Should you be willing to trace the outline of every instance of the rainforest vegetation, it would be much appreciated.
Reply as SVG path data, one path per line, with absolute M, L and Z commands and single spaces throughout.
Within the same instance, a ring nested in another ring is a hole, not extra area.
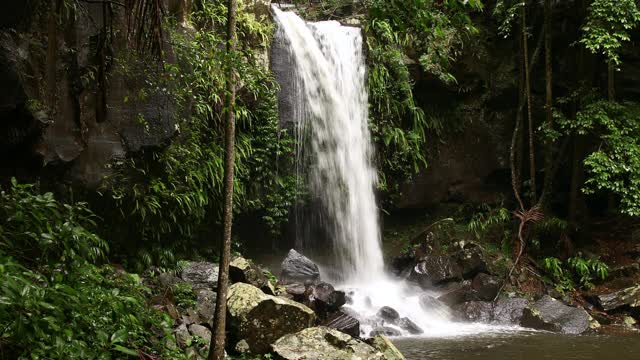
M 229 262 L 224 245 L 235 255 L 292 248 L 295 210 L 308 200 L 306 189 L 297 180 L 296 136 L 279 118 L 279 85 L 271 70 L 269 54 L 276 30 L 268 1 L 238 0 L 28 0 L 15 4 L 0 4 L 0 152 L 0 359 L 103 359 L 137 357 L 141 359 L 192 359 L 206 356 L 211 337 L 178 338 L 173 310 L 186 311 L 199 297 L 189 286 L 166 287 L 159 274 L 180 274 L 187 261 Z M 497 268 L 491 270 L 513 290 L 533 297 L 550 291 L 565 299 L 608 288 L 613 273 L 639 280 L 640 230 L 640 72 L 640 10 L 635 0 L 330 0 L 326 1 L 294 0 L 295 11 L 309 21 L 336 20 L 362 29 L 366 54 L 369 127 L 375 147 L 378 199 L 386 260 L 424 250 L 423 233 L 433 233 L 443 253 L 460 241 L 478 243 Z M 445 190 L 435 203 L 426 200 L 430 186 Z M 479 170 L 446 171 L 448 167 L 487 167 Z M 224 347 L 219 347 L 216 358 L 224 358 Z

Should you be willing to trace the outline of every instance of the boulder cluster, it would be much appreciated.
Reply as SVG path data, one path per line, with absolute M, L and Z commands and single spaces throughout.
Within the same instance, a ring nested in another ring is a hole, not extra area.
M 230 279 L 232 283 L 228 290 L 227 303 L 227 353 L 240 356 L 255 356 L 269 354 L 278 359 L 364 359 L 396 360 L 405 358 L 381 331 L 366 339 L 360 337 L 360 322 L 343 307 L 347 301 L 347 295 L 330 284 L 322 281 L 318 266 L 309 259 L 292 249 L 282 263 L 282 271 L 279 280 L 275 281 L 267 270 L 262 269 L 250 260 L 240 257 L 233 258 L 230 265 Z M 193 262 L 184 267 L 179 273 L 161 273 L 156 282 L 168 292 L 188 284 L 195 294 L 195 300 L 186 310 L 167 300 L 158 301 L 158 307 L 164 310 L 174 319 L 176 346 L 187 347 L 191 359 L 205 359 L 211 337 L 212 322 L 215 309 L 218 271 L 218 264 L 203 262 Z
M 491 273 L 483 250 L 478 244 L 459 242 L 449 252 L 438 252 L 430 249 L 419 254 L 406 254 L 393 260 L 393 270 L 398 276 L 416 284 L 424 289 L 439 294 L 438 296 L 422 295 L 420 301 L 423 308 L 452 314 L 454 320 L 460 321 L 490 323 L 504 325 L 518 325 L 523 327 L 558 332 L 568 334 L 581 334 L 589 332 L 599 327 L 599 323 L 581 306 L 572 306 L 546 295 L 536 301 L 529 298 L 519 297 L 514 293 L 500 294 L 505 280 Z M 604 304 L 613 303 L 618 306 L 613 299 L 619 299 L 625 296 L 612 296 L 602 300 Z

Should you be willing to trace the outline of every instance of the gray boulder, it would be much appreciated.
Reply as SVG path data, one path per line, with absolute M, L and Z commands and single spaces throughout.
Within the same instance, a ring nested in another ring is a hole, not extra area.
M 454 254 L 454 256 L 462 270 L 462 274 L 465 279 L 471 279 L 477 274 L 487 271 L 487 266 L 481 247 L 473 243 L 469 243 L 463 246 L 465 247 Z
M 478 300 L 477 293 L 473 290 L 471 280 L 466 280 L 458 283 L 452 283 L 447 286 L 443 289 L 444 293 L 441 294 L 437 299 L 443 303 L 451 307 L 466 302 L 471 301 Z
M 338 311 L 330 315 L 327 319 L 322 322 L 322 325 L 327 327 L 332 328 L 354 337 L 358 337 L 360 334 L 360 322 L 354 317 L 342 311 Z
M 182 282 L 184 281 L 177 276 L 172 273 L 168 272 L 166 273 L 162 273 L 158 275 L 158 282 L 160 286 L 164 289 L 165 288 L 170 288 L 174 285 Z
M 381 327 L 377 327 L 370 332 L 369 337 L 373 337 L 381 335 L 394 337 L 396 336 L 400 336 L 401 332 L 395 328 L 383 326 L 379 326 Z
M 454 309 L 455 309 L 459 318 L 466 321 L 475 322 L 490 323 L 493 318 L 493 304 L 489 302 L 475 301 L 472 301 L 457 305 Z
M 483 273 L 478 273 L 474 278 L 472 284 L 472 288 L 476 293 L 477 297 L 481 300 L 486 301 L 493 301 L 498 293 L 501 285 L 501 281 L 497 277 Z
M 428 288 L 436 285 L 440 285 L 444 283 L 463 280 L 462 268 L 454 258 L 446 255 L 428 255 L 415 265 L 408 279 L 418 284 L 424 288 Z
M 219 265 L 217 264 L 205 262 L 192 262 L 182 270 L 181 275 L 182 280 L 192 284 L 194 289 L 205 289 L 216 290 L 218 285 L 218 275 Z
M 292 299 L 298 302 L 304 302 L 307 294 L 307 288 L 305 285 L 297 283 L 293 283 L 293 284 L 286 285 L 285 290 L 285 294 Z
M 196 290 L 197 298 L 196 308 L 196 312 L 200 320 L 200 323 L 206 323 L 212 326 L 213 324 L 213 318 L 215 310 L 215 306 L 217 297 L 216 293 L 210 290 L 206 289 L 200 289 Z
M 596 304 L 606 311 L 609 311 L 624 307 L 636 308 L 640 306 L 640 285 L 638 286 L 630 287 L 616 292 L 600 295 L 595 295 Z
M 599 326 L 597 322 L 583 309 L 568 306 L 557 300 L 547 295 L 524 309 L 520 325 L 524 327 L 563 333 L 566 334 L 582 334 Z
M 424 333 L 423 329 L 421 328 L 411 320 L 407 317 L 403 317 L 403 318 L 398 319 L 396 323 L 397 326 L 413 335 L 418 335 Z
M 383 306 L 378 310 L 377 315 L 380 318 L 386 321 L 391 323 L 395 323 L 399 318 L 399 314 L 396 310 L 392 308 L 387 306 Z
M 211 331 L 206 327 L 201 325 L 195 324 L 193 324 L 189 326 L 189 331 L 191 335 L 199 337 L 199 338 L 203 339 L 204 344 L 209 344 L 211 340 L 211 335 L 212 337 Z
M 283 336 L 272 345 L 272 349 L 277 358 L 287 360 L 333 360 L 346 359 L 361 360 L 381 360 L 386 359 L 382 353 L 364 342 L 336 330 L 325 327 L 312 327 L 301 331 Z
M 312 326 L 316 319 L 315 313 L 306 306 L 291 300 L 266 294 L 259 289 L 251 285 L 243 283 L 235 283 L 229 289 L 227 305 L 228 311 L 229 323 L 232 335 L 236 339 L 244 339 L 248 343 L 251 353 L 258 354 L 269 352 L 271 344 L 282 336 L 299 331 Z
M 324 282 L 313 286 L 312 294 L 314 307 L 318 313 L 334 312 L 340 309 L 346 302 L 346 294 L 342 291 L 338 291 L 330 284 Z
M 268 280 L 260 268 L 250 260 L 240 257 L 236 257 L 230 262 L 229 271 L 229 276 L 232 283 L 240 282 L 249 284 L 261 289 L 267 294 L 274 295 L 271 287 L 269 287 L 269 282 Z
M 501 298 L 494 304 L 493 311 L 493 322 L 504 324 L 519 324 L 522 318 L 524 309 L 529 305 L 529 301 L 527 299 L 519 298 Z
M 280 281 L 282 284 L 297 283 L 305 283 L 309 282 L 314 283 L 318 282 L 320 278 L 320 274 L 318 266 L 309 259 L 292 248 L 281 264 L 282 271 L 281 272 Z
M 381 352 L 385 360 L 407 360 L 404 356 L 386 336 L 379 335 L 366 340 L 366 342 L 377 350 Z

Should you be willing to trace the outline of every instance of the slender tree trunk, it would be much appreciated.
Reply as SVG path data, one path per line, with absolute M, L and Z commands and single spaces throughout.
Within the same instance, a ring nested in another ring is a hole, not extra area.
M 608 84 L 607 88 L 608 100 L 611 101 L 615 101 L 615 67 L 614 62 L 610 60 L 607 65 L 608 71 Z
M 57 90 L 57 73 L 58 51 L 58 24 L 59 4 L 58 0 L 49 0 L 48 30 L 46 65 L 46 86 L 47 92 L 46 94 L 47 104 L 51 112 L 55 111 L 56 96 Z
M 525 87 L 527 102 L 528 128 L 529 136 L 529 165 L 531 189 L 531 195 L 532 203 L 535 203 L 537 198 L 536 191 L 536 175 L 535 158 L 534 135 L 533 127 L 532 106 L 531 86 L 529 65 L 528 35 L 526 17 L 526 5 L 521 8 L 522 33 L 523 41 L 523 50 L 525 73 Z
M 236 18 L 237 4 L 236 0 L 228 0 L 227 31 L 227 53 L 229 62 L 227 71 L 226 92 L 226 117 L 224 195 L 223 224 L 223 236 L 220 263 L 219 268 L 218 289 L 214 319 L 214 325 L 208 360 L 223 360 L 225 356 L 225 339 L 227 296 L 229 277 L 229 271 L 233 206 L 233 197 L 235 142 L 235 118 L 236 76 L 233 64 L 237 45 Z
M 511 182 L 515 198 L 521 211 L 525 210 L 523 201 L 521 195 L 521 187 L 522 159 L 524 151 L 523 147 L 524 137 L 522 136 L 523 110 L 526 102 L 525 93 L 525 85 L 524 62 L 521 57 L 518 61 L 519 67 L 518 98 L 518 106 L 516 110 L 516 119 L 511 141 L 510 152 Z M 523 42 L 519 40 L 520 54 L 523 55 Z
M 607 86 L 607 90 L 608 100 L 611 102 L 615 101 L 615 66 L 612 60 L 609 60 L 607 66 L 608 75 L 607 79 L 608 81 Z M 608 202 L 607 206 L 609 211 L 613 211 L 616 207 L 616 198 L 614 193 L 610 192 L 608 195 Z
M 545 0 L 544 5 L 545 39 L 545 69 L 546 91 L 545 111 L 546 117 L 546 126 L 548 130 L 552 130 L 554 125 L 553 118 L 553 109 L 552 78 L 553 74 L 552 63 L 552 13 L 551 0 Z M 547 138 L 545 141 L 545 175 L 543 188 L 539 203 L 543 208 L 547 208 L 549 196 L 553 189 L 553 166 L 554 162 L 553 145 L 553 140 Z

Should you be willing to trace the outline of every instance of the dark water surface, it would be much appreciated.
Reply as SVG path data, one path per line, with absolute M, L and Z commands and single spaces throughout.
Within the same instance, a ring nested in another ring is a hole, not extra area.
M 507 333 L 487 334 L 461 337 L 443 338 L 405 338 L 392 340 L 408 360 L 527 360 L 549 359 L 568 360 L 591 360 L 595 359 L 612 360 L 640 360 L 640 336 L 570 336 L 539 332 L 516 332 L 511 334 Z

